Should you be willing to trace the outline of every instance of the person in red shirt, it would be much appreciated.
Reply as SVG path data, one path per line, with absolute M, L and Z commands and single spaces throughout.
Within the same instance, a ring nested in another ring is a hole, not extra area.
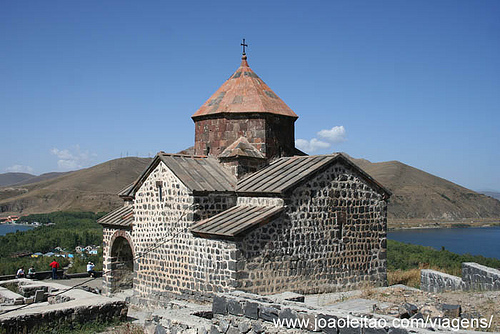
M 58 262 L 54 259 L 49 265 L 52 269 L 52 279 L 57 279 L 57 270 L 60 266 Z

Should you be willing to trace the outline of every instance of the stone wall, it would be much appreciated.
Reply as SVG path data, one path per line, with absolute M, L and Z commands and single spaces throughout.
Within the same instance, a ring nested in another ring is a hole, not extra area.
M 255 172 L 262 168 L 267 164 L 267 160 L 263 159 L 255 158 L 241 157 L 237 157 L 225 158 L 220 158 L 220 163 L 234 175 L 239 179 L 241 179 L 247 175 L 251 173 Z
M 222 153 L 225 149 L 240 137 L 244 137 L 268 158 L 294 155 L 295 150 L 294 137 L 294 118 L 276 115 L 250 114 L 243 114 L 239 115 L 232 114 L 230 115 L 219 115 L 196 119 L 195 122 L 195 142 L 194 151 L 196 155 L 212 155 L 217 156 Z
M 188 230 L 195 221 L 207 218 L 234 206 L 236 201 L 235 197 L 224 195 L 194 196 L 164 164 L 160 163 L 138 190 L 135 197 L 133 239 L 137 259 L 134 274 L 134 295 L 133 302 L 142 304 L 146 303 L 162 305 L 173 296 L 188 298 L 204 298 L 211 293 L 228 291 L 234 285 L 236 248 L 234 243 L 194 237 Z M 160 201 L 159 188 L 156 181 L 161 182 L 162 200 Z
M 482 290 L 487 291 L 500 290 L 500 270 L 495 269 L 471 262 L 462 263 L 462 279 L 467 290 Z
M 462 290 L 464 286 L 462 279 L 459 277 L 451 275 L 437 271 L 428 269 L 421 269 L 421 278 L 420 289 L 425 291 L 432 292 L 440 292 L 449 291 Z
M 238 197 L 237 201 L 237 205 L 263 206 L 281 207 L 284 206 L 285 201 L 281 198 L 271 197 Z
M 291 291 L 303 293 L 317 293 L 347 290 L 368 286 L 380 286 L 386 284 L 386 228 L 387 206 L 381 195 L 374 190 L 354 171 L 340 164 L 335 164 L 295 189 L 286 200 L 285 212 L 278 218 L 246 235 L 238 245 L 241 250 L 238 263 L 237 284 L 238 289 L 259 294 L 271 294 L 283 291 Z M 237 199 L 241 203 L 252 199 Z
M 87 324 L 94 321 L 101 323 L 104 322 L 110 322 L 114 320 L 126 320 L 127 316 L 127 304 L 123 301 L 114 301 L 110 302 L 103 302 L 90 306 L 68 307 L 64 309 L 47 307 L 39 312 L 26 312 L 26 314 L 9 316 L 8 314 L 0 319 L 0 332 L 8 334 L 29 333 L 55 333 L 60 331 L 63 326 L 70 328 L 78 324 Z
M 421 282 L 420 289 L 431 292 L 437 292 L 463 290 L 470 290 L 491 291 L 500 290 L 500 270 L 495 269 L 471 262 L 462 263 L 462 278 L 437 271 L 425 269 L 421 270 Z

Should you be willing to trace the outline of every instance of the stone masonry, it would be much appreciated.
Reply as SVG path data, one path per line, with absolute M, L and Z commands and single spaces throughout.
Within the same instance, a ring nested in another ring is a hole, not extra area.
M 217 156 L 223 152 L 228 146 L 241 137 L 245 137 L 261 152 L 267 157 L 270 158 L 293 155 L 295 151 L 294 144 L 294 125 L 295 119 L 289 117 L 273 115 L 251 114 L 243 115 L 220 115 L 195 119 L 195 140 L 194 153 L 197 155 L 212 155 Z
M 500 270 L 495 269 L 471 262 L 462 263 L 462 278 L 437 271 L 425 269 L 421 270 L 421 283 L 420 288 L 425 291 L 435 292 L 468 290 L 489 291 L 493 291 L 500 290 Z
M 294 190 L 290 198 L 286 199 L 285 215 L 249 233 L 237 246 L 242 250 L 238 263 L 237 286 L 240 290 L 262 294 L 271 294 L 286 290 L 302 293 L 313 293 L 341 291 L 367 286 L 381 286 L 386 284 L 386 204 L 383 198 L 354 173 L 341 165 L 336 164 Z M 275 199 L 267 199 L 267 203 L 261 200 L 260 205 L 278 205 Z M 239 197 L 238 204 L 246 201 Z M 247 198 L 248 203 L 256 198 Z
M 304 293 L 332 292 L 367 286 L 380 286 L 386 284 L 385 257 L 386 234 L 385 230 L 386 214 L 386 205 L 381 195 L 375 191 L 352 169 L 336 163 L 292 191 L 288 198 L 268 197 L 240 197 L 224 194 L 201 196 L 190 195 L 188 190 L 164 164 L 160 163 L 136 193 L 134 205 L 134 223 L 132 241 L 137 258 L 134 274 L 135 299 L 138 303 L 167 302 L 172 295 L 190 299 L 197 298 L 206 298 L 212 294 L 238 289 L 254 293 L 271 294 L 286 290 Z M 200 238 L 192 235 L 188 230 L 195 222 L 208 218 L 236 205 L 285 206 L 285 212 L 279 217 L 249 233 L 241 239 L 232 240 Z M 162 202 L 160 198 L 157 180 L 161 182 Z
M 229 265 L 230 259 L 234 257 L 235 245 L 225 242 L 194 237 L 189 231 L 194 219 L 203 219 L 222 211 L 235 204 L 237 198 L 229 196 L 191 196 L 188 190 L 164 164 L 160 163 L 140 188 L 136 195 L 134 206 L 135 221 L 133 235 L 133 241 L 136 254 L 141 257 L 136 261 L 134 276 L 134 287 L 136 298 L 161 302 L 169 299 L 173 294 L 187 298 L 197 298 L 207 293 L 228 291 L 232 287 L 235 276 Z M 162 203 L 158 193 L 157 181 L 162 182 Z

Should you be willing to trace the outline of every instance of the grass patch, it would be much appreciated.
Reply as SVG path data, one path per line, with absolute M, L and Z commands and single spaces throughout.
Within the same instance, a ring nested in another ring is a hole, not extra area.
M 37 334 L 85 334 L 104 333 L 102 332 L 117 334 L 140 334 L 144 333 L 142 327 L 126 322 L 118 320 L 114 320 L 108 322 L 94 321 L 83 323 L 70 323 L 58 324 L 47 326 L 42 326 L 31 330 L 30 333 Z
M 413 268 L 415 269 L 403 270 L 388 270 L 387 275 L 388 284 L 389 286 L 397 284 L 402 284 L 411 287 L 419 288 L 420 284 L 420 268 Z
M 431 269 L 457 276 L 461 276 L 461 266 L 462 262 L 475 262 L 493 268 L 500 268 L 500 259 L 489 258 L 467 254 L 461 255 L 443 249 L 439 250 L 429 247 L 404 243 L 392 240 L 388 240 L 387 249 L 387 276 L 389 285 L 400 284 L 418 288 L 420 285 L 420 269 Z
M 0 285 L 3 287 L 17 294 L 19 294 L 19 286 L 17 282 L 10 282 L 12 283 L 7 283 Z
M 461 276 L 461 266 L 462 262 L 475 262 L 493 268 L 500 268 L 500 259 L 488 258 L 483 256 L 466 254 L 462 255 L 456 254 L 444 249 L 439 250 L 429 247 L 404 243 L 392 240 L 388 240 L 387 247 L 387 265 L 388 271 L 394 271 L 399 270 L 404 271 L 412 269 L 426 268 L 430 268 L 442 271 L 452 275 Z

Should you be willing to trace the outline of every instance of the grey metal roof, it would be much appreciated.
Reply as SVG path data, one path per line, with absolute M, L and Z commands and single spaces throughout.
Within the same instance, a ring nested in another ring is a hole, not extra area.
M 159 153 L 159 157 L 180 180 L 186 187 L 195 192 L 227 192 L 234 191 L 237 181 L 236 177 L 222 167 L 215 158 L 202 156 L 191 156 L 175 155 L 163 153 Z
M 132 183 L 126 186 L 126 187 L 119 191 L 118 195 L 123 198 L 130 197 L 130 192 L 132 189 L 135 183 Z
M 163 162 L 180 180 L 191 192 L 234 192 L 237 181 L 236 177 L 219 164 L 215 158 L 204 156 L 191 156 L 176 154 L 168 154 L 163 152 L 159 152 L 146 169 L 132 186 L 121 191 L 119 197 L 134 197 L 135 193 L 153 170 L 157 167 L 160 162 Z
M 127 205 L 119 208 L 109 213 L 98 220 L 97 222 L 102 225 L 108 225 L 126 227 L 130 227 L 133 222 L 133 209 L 131 205 Z
M 363 178 L 369 182 L 379 191 L 384 193 L 388 197 L 391 193 L 360 168 L 340 153 L 329 155 L 303 156 L 284 157 L 279 159 L 260 170 L 244 178 L 238 182 L 236 191 L 239 193 L 282 194 L 292 188 L 323 168 L 336 161 L 339 161 L 358 171 Z
M 322 156 L 298 156 L 281 158 L 264 168 L 239 181 L 237 187 L 237 192 L 278 193 L 282 193 L 292 186 L 299 182 L 312 173 L 336 159 L 336 155 L 324 155 Z
M 283 211 L 283 207 L 251 206 L 235 206 L 217 215 L 205 220 L 201 221 L 191 228 L 191 232 L 196 235 L 205 237 L 208 236 L 234 238 L 251 229 L 268 222 L 269 219 Z

